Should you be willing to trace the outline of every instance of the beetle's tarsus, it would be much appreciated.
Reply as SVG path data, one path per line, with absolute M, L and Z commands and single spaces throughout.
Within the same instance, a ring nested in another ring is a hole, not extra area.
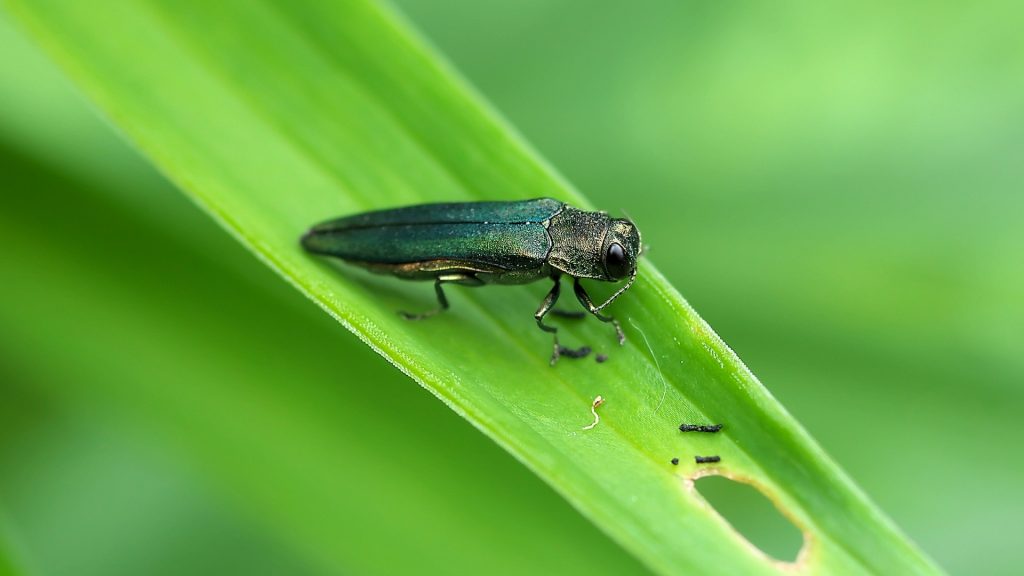
M 549 311 L 552 314 L 563 318 L 580 319 L 585 319 L 586 313 L 582 311 L 572 311 L 561 309 L 553 309 Z
M 563 356 L 575 359 L 586 358 L 592 351 L 591 347 L 587 346 L 583 346 L 579 348 L 571 348 L 563 346 L 558 342 L 557 335 L 555 335 L 553 342 L 553 349 L 549 365 L 554 366 L 561 357 Z
M 583 346 L 577 349 L 569 348 L 563 346 L 559 346 L 559 356 L 565 356 L 576 359 L 587 357 L 592 351 L 591 347 L 587 346 Z
M 405 311 L 398 311 L 398 314 L 407 320 L 412 321 L 417 321 L 426 319 L 436 315 L 444 311 L 444 309 L 436 309 L 421 313 L 412 313 Z

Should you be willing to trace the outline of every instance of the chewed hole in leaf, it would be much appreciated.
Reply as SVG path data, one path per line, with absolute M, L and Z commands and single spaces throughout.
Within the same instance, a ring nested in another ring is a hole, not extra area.
M 695 484 L 696 489 L 715 511 L 720 515 L 741 535 L 751 544 L 766 555 L 776 560 L 789 563 L 797 562 L 806 543 L 804 533 L 778 510 L 775 504 L 755 486 L 718 475 L 709 475 L 696 479 Z

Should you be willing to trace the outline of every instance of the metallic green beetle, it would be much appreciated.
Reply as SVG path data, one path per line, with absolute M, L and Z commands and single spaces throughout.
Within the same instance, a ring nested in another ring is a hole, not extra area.
M 554 335 L 552 365 L 562 354 L 577 357 L 585 355 L 590 349 L 570 350 L 559 345 L 556 328 L 543 322 L 548 312 L 579 316 L 552 309 L 560 294 L 560 279 L 563 274 L 574 278 L 574 288 L 578 301 L 595 317 L 614 326 L 620 345 L 626 340 L 618 321 L 600 312 L 630 287 L 635 279 L 641 244 L 639 232 L 630 220 L 610 218 L 606 213 L 582 211 L 550 197 L 523 201 L 426 204 L 357 214 L 320 223 L 303 235 L 302 244 L 309 252 L 336 257 L 376 272 L 410 280 L 434 280 L 439 309 L 419 314 L 400 313 L 409 320 L 423 319 L 449 308 L 442 286 L 447 283 L 475 286 L 490 284 L 523 284 L 549 277 L 554 284 L 534 315 L 539 328 Z M 582 278 L 625 283 L 601 305 L 595 305 L 581 284 Z

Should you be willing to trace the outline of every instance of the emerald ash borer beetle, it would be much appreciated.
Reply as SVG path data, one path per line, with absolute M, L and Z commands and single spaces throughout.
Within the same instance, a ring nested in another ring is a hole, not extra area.
M 586 354 L 559 346 L 556 328 L 544 323 L 559 297 L 561 275 L 573 277 L 576 298 L 591 315 L 613 325 L 620 345 L 626 340 L 619 322 L 601 311 L 627 290 L 635 280 L 641 245 L 639 232 L 630 220 L 611 218 L 607 213 L 580 210 L 552 198 L 541 198 L 522 201 L 425 204 L 356 214 L 320 223 L 303 235 L 302 244 L 308 252 L 336 257 L 376 272 L 410 280 L 433 280 L 439 308 L 419 314 L 401 313 L 406 319 L 417 320 L 432 316 L 450 307 L 442 287 L 447 283 L 475 286 L 490 284 L 521 284 L 549 278 L 554 283 L 534 315 L 538 328 L 554 335 L 552 365 L 561 355 L 578 356 Z M 600 305 L 595 305 L 581 283 L 582 278 L 625 283 Z M 577 317 L 583 315 L 554 310 L 558 314 Z

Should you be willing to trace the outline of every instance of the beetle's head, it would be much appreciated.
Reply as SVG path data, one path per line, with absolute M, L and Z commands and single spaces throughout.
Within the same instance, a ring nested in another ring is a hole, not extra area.
M 602 262 L 606 280 L 616 282 L 635 275 L 637 260 L 641 251 L 641 242 L 638 230 L 630 220 L 624 219 L 611 219 L 608 224 L 602 248 Z
M 552 244 L 546 260 L 553 270 L 577 278 L 587 278 L 611 282 L 635 278 L 638 257 L 641 250 L 641 242 L 639 232 L 630 220 L 611 218 L 607 213 L 586 211 L 567 206 L 552 218 L 547 228 Z

